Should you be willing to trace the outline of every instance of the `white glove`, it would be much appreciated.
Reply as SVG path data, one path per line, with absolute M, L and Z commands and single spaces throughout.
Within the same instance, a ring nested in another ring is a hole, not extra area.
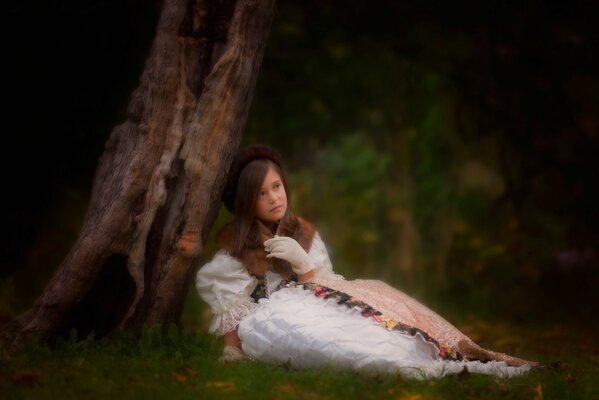
M 298 275 L 304 274 L 315 268 L 314 264 L 306 252 L 297 241 L 290 237 L 278 236 L 274 237 L 264 242 L 265 249 L 269 254 L 266 255 L 267 258 L 275 257 L 286 261 L 290 263 L 294 272 Z
M 225 346 L 223 350 L 223 355 L 217 360 L 222 363 L 226 363 L 244 360 L 247 359 L 245 355 L 239 347 L 233 346 Z

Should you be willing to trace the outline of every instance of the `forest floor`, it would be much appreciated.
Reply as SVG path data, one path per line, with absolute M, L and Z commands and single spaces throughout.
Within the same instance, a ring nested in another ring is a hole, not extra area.
M 544 365 L 520 377 L 505 379 L 464 373 L 439 379 L 419 381 L 404 379 L 397 375 L 362 373 L 329 369 L 298 370 L 252 362 L 223 365 L 217 361 L 222 345 L 211 335 L 197 331 L 181 334 L 173 328 L 165 336 L 148 330 L 138 339 L 121 335 L 109 338 L 77 340 L 75 336 L 58 342 L 52 349 L 36 345 L 29 345 L 11 356 L 3 355 L 0 361 L 0 399 L 170 399 L 379 399 L 383 398 L 411 400 L 438 399 L 599 399 L 599 348 L 593 330 L 578 326 L 555 325 L 543 327 L 529 327 L 473 321 L 460 327 L 481 344 L 499 351 L 508 352 L 539 361 Z

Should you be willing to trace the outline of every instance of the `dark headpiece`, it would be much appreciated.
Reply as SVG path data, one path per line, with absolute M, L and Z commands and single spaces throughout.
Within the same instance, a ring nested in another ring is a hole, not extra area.
M 235 199 L 236 197 L 238 180 L 242 170 L 248 163 L 256 159 L 267 159 L 272 161 L 276 164 L 283 170 L 284 166 L 283 160 L 280 154 L 272 148 L 265 145 L 258 144 L 254 144 L 241 149 L 235 156 L 230 168 L 225 189 L 223 195 L 223 201 L 226 207 L 230 212 L 234 212 Z

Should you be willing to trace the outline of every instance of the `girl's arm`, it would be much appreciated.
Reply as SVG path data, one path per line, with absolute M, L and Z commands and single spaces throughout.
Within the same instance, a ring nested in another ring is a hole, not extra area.
M 243 360 L 247 358 L 246 357 L 241 348 L 240 340 L 238 334 L 238 327 L 233 330 L 228 332 L 223 335 L 224 344 L 223 355 L 219 359 L 219 361 L 225 363 Z
M 240 360 L 245 358 L 241 348 L 240 342 L 237 332 L 237 327 L 240 321 L 254 309 L 256 305 L 250 296 L 256 285 L 256 280 L 250 276 L 244 266 L 222 249 L 215 256 L 212 261 L 203 266 L 196 275 L 196 287 L 201 297 L 211 307 L 213 316 L 209 331 L 217 334 L 223 338 L 224 346 L 223 356 L 219 360 L 226 362 Z
M 228 332 L 223 335 L 224 345 L 227 346 L 233 346 L 241 349 L 241 345 L 240 340 L 238 334 L 238 327 L 233 330 Z

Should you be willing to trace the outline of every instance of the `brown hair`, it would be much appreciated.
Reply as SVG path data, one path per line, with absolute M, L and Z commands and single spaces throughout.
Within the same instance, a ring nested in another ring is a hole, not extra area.
M 267 158 L 258 158 L 251 161 L 244 166 L 238 178 L 234 205 L 235 215 L 235 233 L 233 254 L 237 256 L 241 256 L 245 248 L 255 248 L 262 245 L 259 231 L 254 213 L 257 200 L 265 177 L 269 168 L 273 168 L 279 175 L 283 184 L 287 198 L 287 209 L 279 224 L 284 231 L 290 232 L 294 232 L 295 228 L 294 219 L 291 212 L 290 195 L 288 188 L 284 171 L 278 164 Z

